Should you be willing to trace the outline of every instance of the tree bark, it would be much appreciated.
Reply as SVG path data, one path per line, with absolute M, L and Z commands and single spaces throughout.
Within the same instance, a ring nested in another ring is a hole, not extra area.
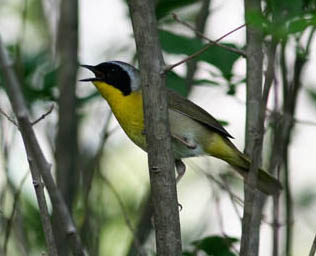
M 244 212 L 242 223 L 242 232 L 240 254 L 242 256 L 253 256 L 258 255 L 261 215 L 261 206 L 264 201 L 264 195 L 255 189 L 257 181 L 257 175 L 261 160 L 264 125 L 264 111 L 262 111 L 262 85 L 263 65 L 262 38 L 261 32 L 255 29 L 251 24 L 247 24 L 246 33 L 247 45 L 246 49 L 247 55 L 247 71 L 246 128 L 246 145 L 245 152 L 250 158 L 252 160 L 248 177 L 248 181 L 245 185 L 244 193 L 245 197 Z M 245 0 L 245 15 L 247 21 L 247 13 L 252 12 L 261 13 L 260 0 Z
M 58 75 L 58 85 L 59 89 L 58 108 L 59 119 L 58 124 L 58 131 L 56 139 L 56 147 L 55 151 L 56 161 L 56 174 L 57 184 L 64 198 L 70 212 L 72 212 L 73 199 L 75 194 L 80 174 L 77 169 L 78 149 L 77 133 L 78 127 L 76 108 L 76 92 L 77 74 L 78 62 L 77 58 L 78 44 L 78 0 L 68 0 L 66 1 L 61 1 L 60 8 L 60 17 L 58 29 L 57 48 L 57 52 L 60 65 Z M 57 228 L 55 231 L 56 239 L 60 255 L 67 255 L 67 245 L 64 243 L 65 239 L 65 233 Z M 54 222 L 59 222 L 58 218 L 54 218 Z M 55 226 L 60 228 L 60 225 Z
M 54 180 L 50 171 L 51 166 L 47 161 L 40 147 L 29 118 L 29 114 L 25 104 L 20 85 L 12 69 L 12 65 L 10 65 L 9 61 L 5 61 L 5 57 L 7 57 L 7 53 L 2 46 L 1 41 L 0 42 L 0 54 L 1 66 L 5 74 L 5 78 L 8 95 L 14 111 L 19 123 L 19 128 L 22 135 L 23 141 L 29 157 L 34 163 L 43 179 L 51 200 L 53 206 L 53 210 L 60 221 L 63 232 L 67 234 L 67 240 L 63 241 L 66 245 L 69 241 L 69 245 L 72 249 L 74 255 L 86 255 L 77 232 L 76 228 L 73 223 L 71 216 L 61 195 L 54 182 Z
M 172 256 L 181 254 L 181 239 L 176 186 L 174 168 L 174 161 L 171 149 L 171 145 L 168 118 L 168 106 L 165 85 L 165 77 L 161 75 L 163 73 L 164 63 L 161 51 L 157 28 L 157 23 L 154 12 L 154 0 L 130 0 L 129 5 L 136 43 L 140 66 L 140 71 L 143 95 L 145 122 L 145 132 L 146 136 L 149 168 L 154 214 L 155 231 L 156 237 L 157 255 L 168 255 Z

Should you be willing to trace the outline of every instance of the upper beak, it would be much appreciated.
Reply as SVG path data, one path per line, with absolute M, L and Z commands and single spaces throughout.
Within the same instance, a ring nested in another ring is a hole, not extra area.
M 96 76 L 98 72 L 96 68 L 94 67 L 96 66 L 88 65 L 80 65 L 80 66 L 88 69 L 94 73 Z M 92 78 L 80 79 L 79 81 L 85 82 L 94 81 L 98 80 L 97 77 Z

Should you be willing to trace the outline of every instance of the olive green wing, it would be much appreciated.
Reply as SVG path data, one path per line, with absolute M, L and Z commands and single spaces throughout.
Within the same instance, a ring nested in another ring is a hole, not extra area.
M 223 127 L 219 122 L 206 111 L 197 105 L 190 101 L 173 91 L 169 89 L 167 89 L 169 108 L 182 114 L 188 116 L 193 119 L 207 126 L 211 129 L 217 132 L 226 137 L 233 138 Z

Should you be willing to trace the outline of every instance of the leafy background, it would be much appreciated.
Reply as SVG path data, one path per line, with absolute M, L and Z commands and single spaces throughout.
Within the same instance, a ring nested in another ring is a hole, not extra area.
M 108 129 L 110 135 L 106 141 L 102 155 L 95 170 L 88 198 L 79 188 L 73 207 L 73 215 L 85 242 L 94 255 L 127 255 L 133 237 L 124 217 L 125 213 L 134 227 L 141 216 L 149 189 L 145 154 L 130 142 L 118 127 L 115 118 L 111 117 Z M 189 168 L 184 178 L 178 186 L 179 200 L 183 208 L 180 214 L 185 255 L 206 255 L 225 256 L 236 255 L 240 233 L 240 220 L 228 195 L 206 176 L 211 173 L 218 179 L 227 180 L 234 192 L 242 198 L 242 182 L 231 173 L 228 166 L 213 158 L 185 160 Z M 17 1 L 4 0 L 0 10 L 0 34 L 16 61 L 15 66 L 34 120 L 49 109 L 52 104 L 56 105 L 58 95 L 57 82 L 58 67 L 54 53 L 54 44 L 57 7 L 44 5 L 40 0 Z M 168 86 L 187 96 L 225 123 L 229 131 L 235 138 L 234 143 L 242 150 L 244 138 L 245 88 L 244 84 L 245 62 L 242 57 L 217 47 L 213 47 L 198 58 L 198 70 L 193 82 L 194 87 L 185 87 L 187 65 L 182 65 L 168 75 Z M 0 230 L 8 230 L 8 224 L 15 202 L 14 197 L 18 198 L 8 246 L 8 255 L 34 255 L 45 249 L 44 240 L 39 220 L 39 215 L 21 139 L 15 127 L 0 114 Z M 314 42 L 302 79 L 303 88 L 300 95 L 296 115 L 298 121 L 295 128 L 290 151 L 291 181 L 294 204 L 294 224 L 293 255 L 306 255 L 310 247 L 316 227 L 314 216 L 316 192 L 315 185 L 314 143 L 316 138 L 315 122 L 316 110 L 316 75 L 313 69 L 316 65 L 316 50 Z M 135 46 L 125 1 L 109 0 L 103 1 L 80 1 L 80 46 L 79 55 L 80 63 L 93 64 L 112 59 L 135 63 Z M 268 39 L 270 35 L 288 39 L 286 51 L 289 56 L 287 66 L 291 71 L 296 46 L 306 43 L 307 35 L 315 25 L 315 1 L 283 1 L 270 1 L 264 17 L 252 14 L 247 18 L 264 31 Z M 200 6 L 198 1 L 179 0 L 175 1 L 159 0 L 157 6 L 156 13 L 159 20 L 160 36 L 167 64 L 173 63 L 200 49 L 204 43 L 189 30 L 180 25 L 171 18 L 170 13 L 175 12 L 186 21 L 193 23 Z M 94 87 L 79 82 L 77 86 L 79 124 L 80 128 L 79 137 L 81 151 L 87 159 L 97 151 L 109 110 L 108 106 L 96 93 Z M 212 1 L 205 34 L 213 40 L 244 23 L 242 1 L 230 0 L 224 2 Z M 47 157 L 54 165 L 54 140 L 58 120 L 55 106 L 53 113 L 35 127 Z M 267 221 L 262 224 L 261 255 L 267 255 L 271 248 L 270 200 L 265 214 Z M 222 41 L 232 47 L 243 49 L 245 42 L 245 30 L 240 30 Z M 13 116 L 1 81 L 0 86 L 0 109 Z M 152 233 L 147 240 L 146 246 L 147 252 L 153 252 L 154 241 Z M 284 211 L 282 207 L 280 231 L 283 235 Z M 0 247 L 4 244 L 5 232 L 0 232 Z M 78 174 L 83 180 L 86 174 L 84 167 Z M 89 74 L 81 69 L 78 79 Z M 85 182 L 81 181 L 78 185 L 81 189 Z M 269 144 L 269 131 L 265 145 Z M 239 213 L 243 209 L 237 205 Z

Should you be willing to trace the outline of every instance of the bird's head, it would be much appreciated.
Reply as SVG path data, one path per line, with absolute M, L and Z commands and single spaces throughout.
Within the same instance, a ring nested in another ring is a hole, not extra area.
M 98 84 L 98 86 L 102 86 L 102 82 L 106 86 L 111 86 L 121 91 L 124 96 L 128 95 L 132 92 L 140 89 L 140 80 L 139 71 L 134 67 L 127 63 L 119 61 L 111 61 L 107 62 L 103 62 L 95 66 L 89 65 L 80 65 L 83 67 L 88 69 L 94 73 L 95 77 L 91 78 L 82 79 L 79 81 L 88 82 L 93 82 L 94 84 Z

